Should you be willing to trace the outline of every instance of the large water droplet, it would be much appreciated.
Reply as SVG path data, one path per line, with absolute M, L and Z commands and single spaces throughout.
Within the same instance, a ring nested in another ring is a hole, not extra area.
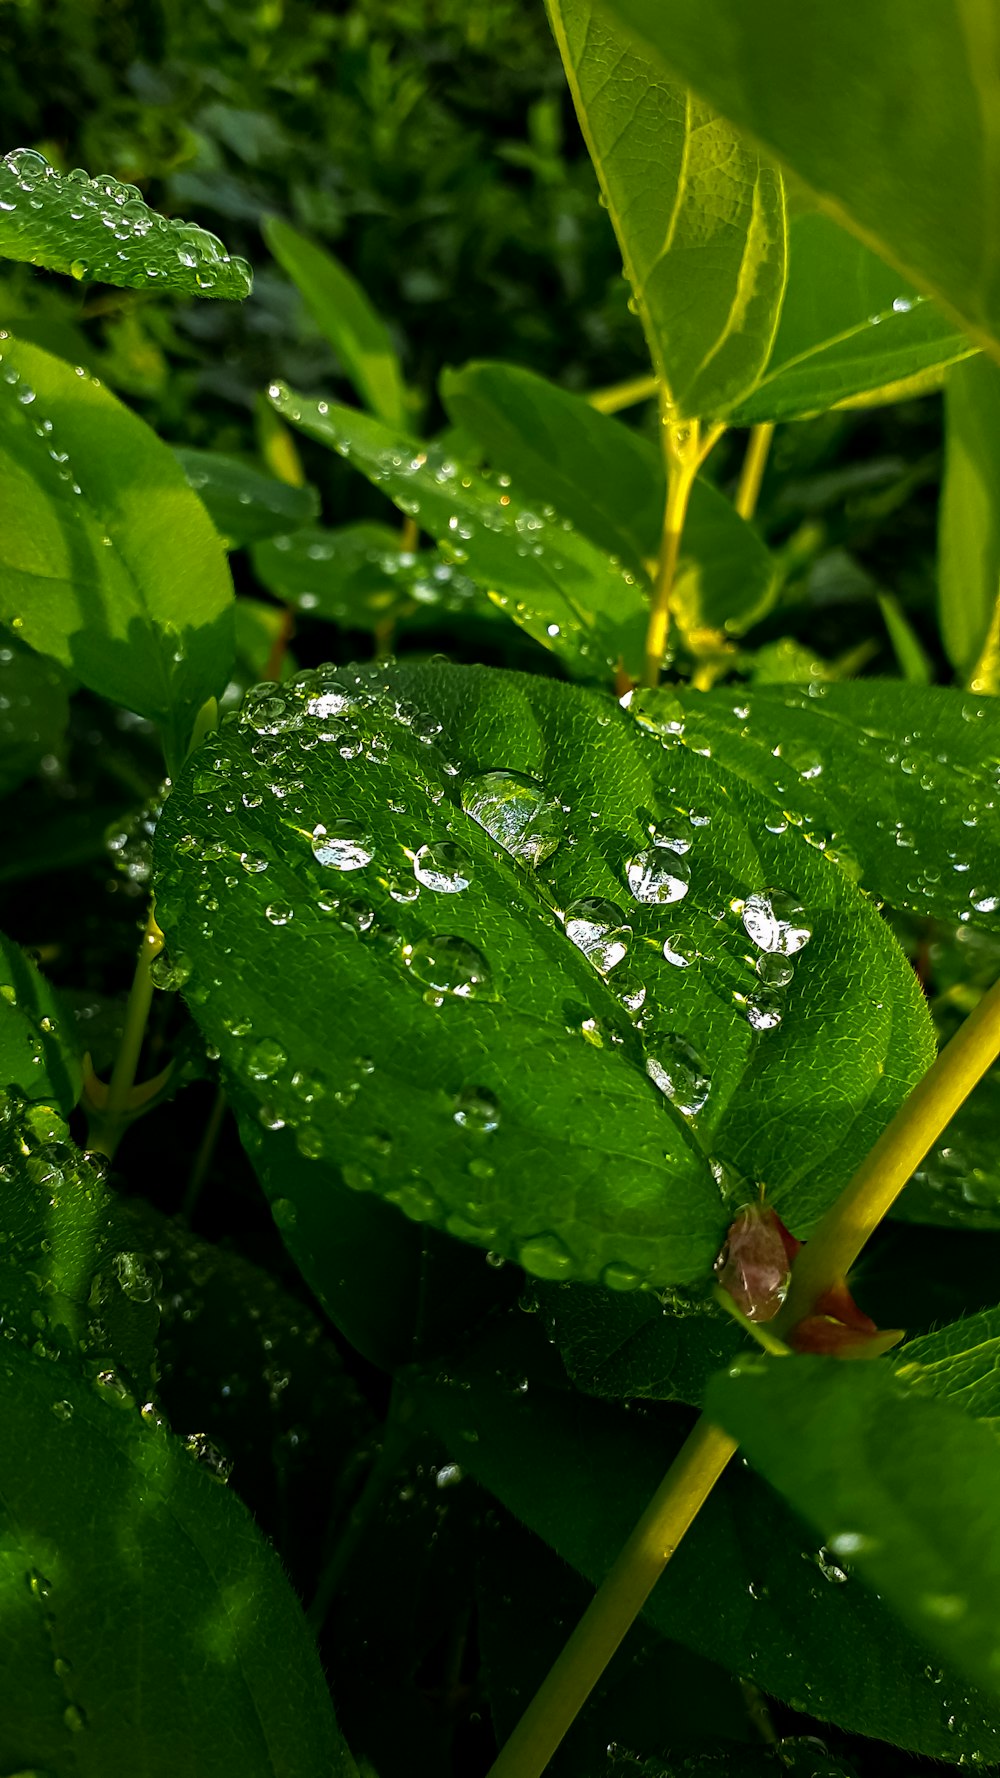
M 488 1089 L 481 1087 L 470 1087 L 463 1090 L 456 1101 L 453 1120 L 462 1127 L 477 1133 L 491 1133 L 497 1129 L 500 1119 L 500 1109 L 498 1100 Z
M 162 1283 L 158 1265 L 135 1252 L 123 1251 L 114 1256 L 112 1268 L 124 1295 L 130 1300 L 141 1303 L 149 1303 Z
M 627 952 L 632 936 L 631 929 L 625 922 L 622 910 L 610 900 L 599 898 L 584 898 L 571 903 L 565 912 L 564 919 L 567 936 L 583 952 L 595 969 L 605 975 L 623 960 Z
M 474 874 L 473 861 L 462 846 L 445 841 L 424 845 L 415 853 L 413 860 L 414 875 L 420 884 L 438 893 L 458 893 L 467 888 Z
M 690 866 L 685 858 L 668 847 L 657 846 L 636 855 L 627 862 L 626 871 L 628 886 L 634 898 L 640 903 L 662 905 L 679 901 L 687 895 L 690 884 Z
M 711 1085 L 711 1077 L 704 1062 L 695 1049 L 679 1036 L 671 1035 L 657 1041 L 657 1053 L 646 1058 L 646 1072 L 655 1085 L 665 1094 L 683 1115 L 693 1117 L 702 1109 L 708 1097 Z
M 343 818 L 326 825 L 319 824 L 314 828 L 311 842 L 313 854 L 320 864 L 341 871 L 359 870 L 370 863 L 374 855 L 373 842 L 358 823 Z
M 554 1281 L 567 1277 L 573 1271 L 573 1260 L 567 1248 L 557 1235 L 550 1233 L 542 1233 L 523 1241 L 518 1252 L 518 1260 L 525 1270 L 542 1279 Z
M 264 1038 L 250 1049 L 247 1055 L 247 1066 L 252 1078 L 258 1080 L 271 1079 L 286 1065 L 287 1056 L 283 1047 L 274 1039 Z
M 488 963 L 480 951 L 463 939 L 452 935 L 436 935 L 421 939 L 403 951 L 403 959 L 416 979 L 424 983 L 438 995 L 467 999 L 488 996 L 491 990 L 491 975 Z
M 564 833 L 564 816 L 560 804 L 550 797 L 543 783 L 526 775 L 506 770 L 494 770 L 468 778 L 461 789 L 462 806 L 507 852 L 532 868 L 537 868 L 556 852 Z
M 805 947 L 811 938 L 813 929 L 804 908 L 793 896 L 779 889 L 773 889 L 763 892 L 755 892 L 747 897 L 742 914 L 743 924 L 749 937 L 760 950 L 785 956 L 793 955 Z

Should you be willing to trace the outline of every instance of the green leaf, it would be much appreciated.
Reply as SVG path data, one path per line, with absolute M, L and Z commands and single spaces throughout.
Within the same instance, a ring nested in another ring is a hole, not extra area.
M 274 537 L 256 546 L 252 556 L 255 575 L 270 592 L 305 615 L 328 620 L 347 628 L 375 631 L 382 626 L 425 616 L 428 621 L 439 621 L 442 616 L 468 614 L 489 621 L 500 621 L 499 611 L 469 577 L 435 551 L 402 551 L 399 532 L 378 524 L 364 522 L 333 529 L 309 525 L 287 536 Z
M 933 669 L 916 630 L 910 621 L 900 601 L 893 593 L 878 592 L 877 596 L 880 610 L 903 677 L 911 684 L 926 686 L 932 682 Z
M 897 399 L 896 386 L 922 379 L 908 394 L 939 386 L 946 366 L 968 356 L 976 349 L 945 315 L 864 244 L 821 213 L 797 216 L 789 228 L 789 278 L 772 351 L 758 383 L 736 406 L 729 417 L 733 425 L 793 419 L 861 401 Z
M 1000 1425 L 1000 1308 L 990 1308 L 940 1328 L 929 1334 L 909 1341 L 893 1358 L 897 1376 L 911 1388 L 924 1390 L 951 1402 L 972 1418 L 983 1421 L 996 1431 Z
M 907 1386 L 901 1372 L 884 1363 L 842 1364 L 826 1359 L 796 1357 L 774 1361 L 751 1357 L 727 1374 L 719 1373 L 709 1387 L 705 1411 L 739 1441 L 752 1463 L 818 1532 L 838 1563 L 847 1561 L 896 1609 L 916 1634 L 994 1695 L 1000 1691 L 1000 1648 L 997 1643 L 996 1600 L 1000 1579 L 1000 1551 L 995 1534 L 996 1505 L 1000 1492 L 1000 1444 L 990 1426 L 978 1424 L 958 1407 Z
M 850 683 L 812 685 L 802 692 L 768 685 L 709 693 L 636 693 L 632 706 L 639 719 L 663 728 L 687 749 L 709 749 L 714 761 L 768 799 L 773 826 L 823 851 L 894 907 L 996 930 L 1000 921 L 1000 860 L 993 809 L 997 763 L 1000 758 L 1000 706 L 991 698 L 882 680 L 863 680 Z
M 56 992 L 19 945 L 0 933 L 0 1091 L 12 1086 L 22 1089 L 31 1099 L 50 1100 L 67 1114 L 77 1102 L 82 1084 L 82 1072 L 72 1021 L 65 1015 Z
M 853 1580 L 839 1578 L 847 1571 L 751 1472 L 734 1462 L 710 1495 L 648 1600 L 643 1617 L 654 1627 L 812 1717 L 948 1761 L 974 1753 L 986 1764 L 1000 1757 L 1000 1709 L 953 1673 L 940 1673 L 886 1607 Z M 507 1322 L 440 1367 L 413 1375 L 415 1399 L 462 1465 L 594 1585 L 603 1578 L 661 1481 L 690 1424 L 690 1417 L 652 1403 L 615 1407 L 566 1390 L 538 1319 L 517 1313 L 514 1327 Z
M 319 510 L 319 497 L 312 486 L 294 486 L 237 459 L 214 451 L 175 448 L 174 453 L 191 488 L 197 493 L 228 548 L 234 548 L 295 529 L 315 518 Z
M 252 272 L 246 260 L 229 255 L 217 237 L 198 226 L 164 218 L 147 206 L 138 188 L 106 175 L 88 176 L 81 167 L 63 176 L 34 150 L 20 148 L 8 153 L 0 163 L 0 255 L 73 276 L 126 288 L 235 299 L 247 298 L 252 288 Z
M 269 1127 L 291 1126 L 303 1155 L 339 1162 L 348 1186 L 388 1197 L 413 1218 L 517 1260 L 540 1277 L 602 1279 L 612 1287 L 706 1284 L 733 1206 L 751 1191 L 709 1169 L 706 1148 L 766 1183 L 802 1234 L 840 1188 L 933 1053 L 930 1025 L 918 986 L 895 941 L 848 879 L 801 840 L 769 833 L 765 803 L 684 748 L 667 753 L 609 698 L 531 676 L 434 666 L 308 672 L 284 688 L 261 687 L 188 764 L 157 828 L 157 911 L 172 950 L 191 965 L 186 994 L 223 1067 Z
M 37 770 L 42 759 L 58 750 L 62 742 L 69 716 L 69 684 L 65 676 L 52 661 L 42 658 L 7 637 L 0 649 L 0 797 L 14 789 Z
M 450 416 L 482 445 L 494 470 L 507 472 L 522 495 L 551 505 L 597 546 L 619 559 L 646 586 L 660 548 L 666 492 L 663 458 L 649 441 L 582 399 L 528 371 L 502 363 L 479 362 L 442 374 L 440 394 Z M 693 488 L 674 589 L 674 610 L 686 632 L 708 627 L 740 634 L 767 609 L 776 587 L 775 563 L 756 532 L 709 482 L 698 479 Z
M 942 1227 L 1000 1231 L 1000 1156 L 996 1136 L 1000 1123 L 1000 1065 L 995 1064 L 976 1085 L 923 1160 L 892 1211 L 896 1220 Z
M 559 656 L 577 677 L 601 678 L 623 656 L 627 670 L 638 672 L 642 664 L 647 614 L 646 596 L 634 577 L 556 515 L 529 505 L 508 489 L 508 480 L 462 464 L 437 444 L 423 445 L 354 410 L 298 396 L 279 383 L 268 390 L 278 412 L 312 437 L 338 451 L 444 547 L 449 557 L 489 590 L 491 598 L 528 633 Z
M 614 227 L 654 366 L 674 418 L 724 416 L 754 385 L 767 359 L 778 318 L 786 272 L 785 212 L 781 178 L 723 121 L 636 50 L 609 11 L 587 0 L 549 0 L 549 14 L 581 125 Z
M 709 1377 L 743 1348 L 746 1338 L 737 1324 L 709 1298 L 695 1305 L 700 1312 L 684 1314 L 685 1303 L 645 1291 L 625 1294 L 567 1284 L 536 1287 L 546 1322 L 574 1386 L 589 1394 L 612 1400 L 644 1398 L 701 1404 Z
M 957 673 L 968 681 L 978 665 L 1000 608 L 1000 525 L 996 497 L 1000 468 L 1000 368 L 983 357 L 952 369 L 945 389 L 945 465 L 940 507 L 938 576 L 940 629 L 945 651 Z M 977 689 L 996 689 L 990 683 Z
M 33 648 L 56 659 L 89 688 L 161 724 L 170 765 L 180 763 L 199 706 L 224 689 L 232 657 L 232 586 L 221 542 L 166 444 L 92 377 L 34 347 L 5 336 L 0 341 L 0 469 L 6 517 L 0 542 L 0 619 Z
M 1000 350 L 1000 286 L 993 255 L 994 190 L 1000 173 L 1000 137 L 993 126 L 996 100 L 991 78 L 997 50 L 995 15 L 987 0 L 943 0 L 916 23 L 907 0 L 876 0 L 871 6 L 840 8 L 832 20 L 804 20 L 794 0 L 767 0 L 750 10 L 739 0 L 708 8 L 695 0 L 601 0 L 608 30 L 627 32 L 653 78 L 681 80 L 807 183 L 821 207 L 893 264 L 905 279 L 940 300 L 979 344 Z
M 263 224 L 264 238 L 271 252 L 299 290 L 312 317 L 333 348 L 345 374 L 370 412 L 390 427 L 400 430 L 407 425 L 409 404 L 400 366 L 387 327 L 356 280 L 330 253 L 305 237 L 280 218 L 272 215 Z

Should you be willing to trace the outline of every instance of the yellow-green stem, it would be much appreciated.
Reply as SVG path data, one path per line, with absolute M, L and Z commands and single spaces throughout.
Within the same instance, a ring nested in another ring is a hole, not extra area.
M 129 1099 L 135 1080 L 154 990 L 150 972 L 151 963 L 162 947 L 163 939 L 151 904 L 126 1008 L 124 1028 L 109 1083 L 107 1099 L 90 1147 L 112 1159 L 124 1132 Z
M 588 403 L 604 414 L 613 414 L 657 396 L 659 386 L 657 377 L 652 373 L 626 380 L 612 386 L 591 392 L 587 397 Z
M 754 515 L 774 429 L 774 423 L 761 423 L 752 428 L 742 466 L 734 504 L 739 515 L 749 521 Z
M 699 469 L 725 428 L 721 423 L 710 426 L 703 435 L 699 421 L 673 422 L 664 416 L 662 420 L 667 491 L 661 540 L 646 636 L 642 685 L 653 688 L 658 684 L 669 635 L 672 597 L 684 526 L 691 494 Z
M 978 659 L 973 667 L 969 681 L 969 687 L 973 692 L 995 695 L 1000 691 L 1000 597 L 995 604 L 989 628 Z
M 737 1448 L 733 1439 L 703 1419 L 690 1434 L 649 1505 L 541 1687 L 492 1766 L 489 1778 L 538 1778 L 642 1608 L 671 1555 Z

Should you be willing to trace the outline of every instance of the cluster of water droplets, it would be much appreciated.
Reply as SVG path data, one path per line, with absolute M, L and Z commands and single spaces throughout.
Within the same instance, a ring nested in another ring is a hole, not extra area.
M 63 175 L 34 150 L 23 148 L 10 151 L 0 163 L 0 238 L 8 255 L 69 271 L 78 279 L 96 279 L 116 285 L 147 286 L 227 297 L 246 297 L 253 286 L 248 262 L 229 255 L 220 239 L 202 228 L 160 216 L 146 205 L 138 188 L 105 175 L 90 177 L 82 167 Z
M 439 610 L 443 614 L 460 614 L 485 601 L 485 595 L 473 579 L 435 551 L 412 551 L 361 543 L 338 532 L 311 527 L 273 538 L 257 556 L 255 566 L 267 586 L 306 615 L 312 613 L 352 627 L 400 616 L 416 607 Z

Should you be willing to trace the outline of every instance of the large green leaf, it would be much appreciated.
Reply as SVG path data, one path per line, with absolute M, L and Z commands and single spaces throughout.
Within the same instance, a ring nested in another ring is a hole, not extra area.
M 937 1329 L 931 1333 L 908 1342 L 894 1357 L 897 1374 L 911 1386 L 951 1401 L 969 1415 L 988 1424 L 995 1431 L 1000 1425 L 1000 1308 L 990 1308 Z
M 299 290 L 317 326 L 331 344 L 347 377 L 371 412 L 391 428 L 406 428 L 408 413 L 406 392 L 399 364 L 387 327 L 356 280 L 332 255 L 274 215 L 263 223 L 264 238 L 273 255 Z
M 0 648 L 0 796 L 14 789 L 36 770 L 43 758 L 56 752 L 62 742 L 69 716 L 68 694 L 70 687 L 65 674 L 50 660 L 42 658 L 7 637 Z
M 530 372 L 503 363 L 479 362 L 443 374 L 440 393 L 450 416 L 482 445 L 494 470 L 508 472 L 521 495 L 546 502 L 603 550 L 621 559 L 643 584 L 649 579 L 660 547 L 666 490 L 663 457 L 650 442 L 588 402 Z M 757 533 L 711 484 L 699 478 L 692 491 L 673 594 L 674 610 L 686 632 L 707 628 L 741 633 L 766 609 L 776 585 L 776 565 Z
M 82 1081 L 82 1072 L 71 1018 L 66 1017 L 55 991 L 24 951 L 13 940 L 0 933 L 0 1091 L 16 1086 L 33 1099 L 50 1100 L 67 1114 L 77 1102 Z
M 88 176 L 81 167 L 63 176 L 36 151 L 22 148 L 6 154 L 0 164 L 0 257 L 27 262 L 78 278 L 152 291 L 227 298 L 246 298 L 252 289 L 252 273 L 245 259 L 230 256 L 216 236 L 197 226 L 161 216 L 147 206 L 138 188 L 106 175 Z
M 232 658 L 232 585 L 220 540 L 167 445 L 86 372 L 5 335 L 0 340 L 0 468 L 5 516 L 0 543 L 0 618 L 29 646 L 55 658 L 89 688 L 162 724 L 170 766 L 179 764 L 200 704 L 224 689 Z
M 137 1249 L 135 1226 L 52 1112 L 5 1095 L 1 1101 L 0 1299 L 6 1338 L 0 1381 L 5 1436 L 0 1459 L 0 1760 L 4 1772 L 43 1769 L 55 1778 L 101 1778 L 112 1771 L 164 1778 L 181 1770 L 227 1775 L 234 1765 L 261 1778 L 354 1771 L 334 1722 L 322 1673 L 296 1602 L 274 1556 L 241 1506 L 211 1474 L 218 1461 L 200 1436 L 174 1437 L 149 1395 L 160 1278 L 151 1251 Z
M 976 350 L 966 336 L 938 309 L 860 241 L 821 213 L 797 216 L 789 230 L 789 277 L 773 347 L 758 384 L 736 405 L 729 417 L 732 423 L 788 420 L 842 405 L 865 403 L 885 390 L 884 399 L 893 399 L 898 385 L 909 395 L 940 385 L 946 366 Z
M 309 525 L 289 535 L 277 535 L 256 546 L 253 552 L 254 573 L 267 589 L 305 615 L 326 619 L 348 628 L 374 631 L 385 625 L 422 618 L 434 623 L 447 615 L 469 614 L 488 621 L 502 621 L 497 609 L 466 574 L 435 551 L 400 550 L 400 534 L 381 524 L 362 522 L 333 529 Z
M 237 459 L 215 451 L 181 448 L 174 450 L 188 483 L 205 505 L 214 526 L 230 549 L 294 530 L 318 516 L 319 500 L 315 488 L 290 484 Z
M 997 19 L 990 0 L 946 0 L 915 15 L 908 0 L 884 0 L 840 6 L 820 20 L 789 0 L 765 0 L 752 8 L 733 0 L 707 7 L 698 0 L 600 0 L 606 29 L 633 33 L 633 56 L 644 57 L 653 77 L 685 81 L 732 123 L 782 160 L 811 187 L 819 203 L 925 292 L 938 298 L 978 342 L 1000 353 L 1000 270 L 995 257 L 994 194 L 1000 170 L 995 69 L 998 50 Z
M 1000 1708 L 951 1672 L 942 1672 L 896 1620 L 753 1474 L 735 1462 L 709 1497 L 647 1602 L 644 1615 L 651 1625 L 811 1716 L 948 1761 L 973 1754 L 984 1764 L 1000 1758 Z M 566 1390 L 537 1318 L 519 1315 L 455 1359 L 414 1379 L 416 1397 L 457 1461 L 595 1585 L 603 1577 L 659 1484 L 690 1423 L 689 1418 L 654 1404 L 614 1406 Z
M 701 102 L 637 51 L 609 13 L 591 0 L 548 0 L 550 18 L 580 122 L 610 214 L 654 366 L 674 418 L 722 415 L 753 386 L 766 361 L 777 321 L 786 272 L 785 213 L 780 176 Z
M 311 436 L 343 455 L 425 530 L 482 585 L 509 616 L 562 660 L 577 677 L 601 678 L 622 657 L 628 670 L 638 672 L 642 664 L 647 614 L 646 597 L 636 578 L 549 509 L 530 506 L 509 488 L 509 480 L 462 464 L 438 444 L 421 444 L 352 409 L 298 396 L 279 383 L 268 390 L 277 411 Z
M 940 630 L 947 656 L 959 675 L 968 681 L 980 660 L 1000 604 L 1000 514 L 996 497 L 1000 478 L 1000 368 L 984 358 L 953 368 L 947 380 L 945 396 L 945 466 L 940 509 L 938 579 Z
M 753 1464 L 817 1531 L 838 1562 L 847 1560 L 896 1609 L 918 1635 L 986 1689 L 1000 1694 L 1000 1648 L 997 1643 L 996 1601 L 1000 1580 L 1000 1543 L 996 1535 L 997 1502 L 1000 1497 L 1000 1444 L 991 1426 L 977 1424 L 961 1407 L 908 1386 L 903 1373 L 884 1363 L 841 1364 L 831 1360 L 799 1357 L 776 1360 L 753 1357 L 712 1379 L 705 1410 L 739 1441 Z
M 800 840 L 769 832 L 767 805 L 728 774 L 682 748 L 668 754 L 608 699 L 579 688 L 492 670 L 431 667 L 308 672 L 284 688 L 260 687 L 187 766 L 157 828 L 157 917 L 190 973 L 186 990 L 204 1032 L 267 1126 L 290 1125 L 305 1156 L 339 1161 L 348 1185 L 390 1198 L 412 1216 L 519 1261 L 541 1277 L 603 1278 L 611 1287 L 705 1284 L 741 1185 L 715 1181 L 706 1149 L 768 1183 L 787 1218 L 803 1233 L 842 1185 L 932 1053 L 931 1029 L 917 984 L 894 940 L 847 877 Z
M 1000 855 L 994 809 L 1000 745 L 1000 706 L 992 699 L 943 688 L 923 688 L 893 681 L 865 680 L 850 683 L 810 685 L 807 690 L 765 686 L 705 693 L 636 693 L 631 707 L 671 743 L 704 752 L 763 795 L 772 807 L 772 826 L 826 852 L 893 906 L 997 930 L 1000 923 Z

